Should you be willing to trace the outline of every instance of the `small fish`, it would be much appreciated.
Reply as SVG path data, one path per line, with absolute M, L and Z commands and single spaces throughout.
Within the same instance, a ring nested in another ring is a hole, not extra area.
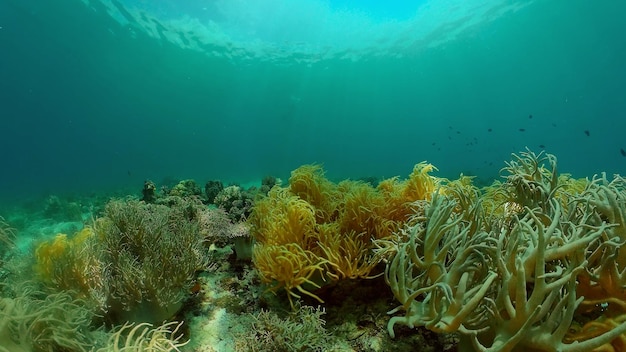
M 196 281 L 192 287 L 190 289 L 190 293 L 195 295 L 201 291 L 202 287 L 200 283 Z
M 541 144 L 540 143 L 539 148 L 544 149 L 545 149 L 545 145 Z
M 519 128 L 520 133 L 521 132 L 524 132 L 526 130 L 523 128 Z
M 487 132 L 488 130 L 488 132 L 492 132 L 492 128 L 488 128 Z
M 586 136 L 590 136 L 590 134 L 589 130 L 585 130 L 584 132 Z
M 527 117 L 530 119 L 534 118 L 533 117 L 533 115 L 531 114 Z
M 620 152 L 622 156 L 626 157 L 626 152 L 623 148 L 619 150 L 621 151 Z

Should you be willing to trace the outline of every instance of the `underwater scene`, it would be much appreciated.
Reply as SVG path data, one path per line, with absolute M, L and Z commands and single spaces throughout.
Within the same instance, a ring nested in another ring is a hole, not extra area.
M 525 351 L 626 352 L 626 106 L 626 2 L 569 0 L 426 0 L 404 1 L 339 0 L 0 0 L 0 341 L 0 352 L 78 352 L 183 351 L 197 352 L 298 351 L 443 351 L 448 352 Z

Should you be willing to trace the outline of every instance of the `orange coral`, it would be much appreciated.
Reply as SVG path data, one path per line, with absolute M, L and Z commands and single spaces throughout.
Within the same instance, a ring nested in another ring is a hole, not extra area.
M 564 342 L 569 343 L 573 343 L 592 339 L 607 333 L 616 328 L 626 321 L 626 315 L 621 315 L 613 318 L 601 317 L 598 319 L 587 323 L 580 328 L 571 328 L 569 334 L 564 338 Z M 622 352 L 626 351 L 626 335 L 623 334 L 618 336 L 610 342 L 592 350 L 592 352 Z

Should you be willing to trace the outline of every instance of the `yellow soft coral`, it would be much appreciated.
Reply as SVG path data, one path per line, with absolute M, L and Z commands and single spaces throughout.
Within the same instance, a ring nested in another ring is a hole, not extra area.
M 251 232 L 257 241 L 261 243 L 276 245 L 282 245 L 290 243 L 296 243 L 306 249 L 310 248 L 313 244 L 310 242 L 314 241 L 313 232 L 316 221 L 315 216 L 315 210 L 309 203 L 290 193 L 288 189 L 278 187 L 274 187 L 268 194 L 268 196 L 258 201 L 255 205 L 254 210 L 249 220 L 251 227 Z
M 53 266 L 52 264 L 62 257 L 66 252 L 70 245 L 70 241 L 68 241 L 66 234 L 58 233 L 52 241 L 47 241 L 40 244 L 36 249 L 35 255 L 36 259 L 35 271 L 45 280 L 50 280 L 52 277 Z
M 307 283 L 310 290 L 320 286 L 312 280 L 313 276 L 322 278 L 324 259 L 316 255 L 311 249 L 317 248 L 317 241 L 315 233 L 316 220 L 314 207 L 285 188 L 274 187 L 265 198 L 261 199 L 257 202 L 249 220 L 251 227 L 251 232 L 257 241 L 254 248 L 252 259 L 264 283 L 272 284 L 273 291 L 283 288 L 287 291 L 290 302 L 293 308 L 292 297 L 301 298 L 294 290 L 298 291 L 321 301 L 321 299 L 303 287 Z
M 94 295 L 94 289 L 104 289 L 106 265 L 100 256 L 99 252 L 92 249 L 95 244 L 95 236 L 92 227 L 85 227 L 70 237 L 61 233 L 57 234 L 54 239 L 40 243 L 35 252 L 35 272 L 44 283 L 51 284 L 59 289 L 76 291 L 81 299 L 94 299 L 96 304 L 101 306 L 105 305 L 105 297 Z
M 415 166 L 413 172 L 407 180 L 391 179 L 384 181 L 376 188 L 365 182 L 348 180 L 336 184 L 325 178 L 323 169 L 318 165 L 305 165 L 292 172 L 289 187 L 274 187 L 266 197 L 257 201 L 249 221 L 252 234 L 256 241 L 253 257 L 253 261 L 264 282 L 272 284 L 272 290 L 283 288 L 287 290 L 290 300 L 300 297 L 297 292 L 322 300 L 310 291 L 319 287 L 324 280 L 332 282 L 344 279 L 369 278 L 382 274 L 382 269 L 375 271 L 386 251 L 376 251 L 374 241 L 389 238 L 402 227 L 414 210 L 413 201 L 430 199 L 440 181 L 429 174 L 435 167 L 424 162 Z
M 380 193 L 367 183 L 354 181 L 343 181 L 339 183 L 338 188 L 343 196 L 341 202 L 341 206 L 337 211 L 339 215 L 338 223 L 341 231 L 345 233 L 352 232 L 359 233 L 363 233 L 367 242 L 371 238 L 377 238 L 389 236 L 392 233 L 378 233 L 382 229 L 379 224 L 383 220 L 381 217 L 384 204 L 384 199 Z
M 85 241 L 89 239 L 93 234 L 93 230 L 89 227 L 85 227 L 68 239 L 67 234 L 59 233 L 51 241 L 47 241 L 40 243 L 35 252 L 36 263 L 35 270 L 44 280 L 54 280 L 54 272 L 55 268 L 59 262 L 66 260 L 64 257 L 71 256 L 75 256 Z M 74 265 L 80 265 L 86 263 L 77 263 Z
M 398 231 L 401 227 L 415 212 L 416 208 L 414 203 L 417 201 L 430 200 L 433 194 L 440 184 L 441 180 L 429 174 L 436 169 L 434 166 L 425 162 L 422 162 L 415 165 L 413 170 L 408 179 L 402 181 L 397 177 L 386 179 L 379 183 L 377 190 L 383 198 L 384 202 L 378 214 L 385 220 L 381 225 L 387 228 L 385 236 L 378 236 L 378 238 L 388 237 L 392 233 Z
M 336 196 L 335 185 L 326 178 L 321 165 L 314 164 L 312 165 L 304 165 L 291 172 L 289 183 L 291 192 L 310 204 L 316 209 L 316 215 L 318 222 L 332 221 L 334 215 L 335 201 Z
M 433 176 L 429 175 L 433 170 L 437 170 L 433 165 L 425 162 L 422 162 L 415 165 L 413 171 L 403 185 L 402 193 L 406 201 L 426 200 L 430 200 L 439 183 L 439 180 Z
M 319 279 L 322 277 L 323 265 L 325 261 L 310 251 L 305 250 L 296 243 L 289 243 L 282 245 L 256 245 L 253 254 L 253 261 L 263 282 L 272 284 L 270 290 L 275 291 L 283 288 L 287 291 L 289 300 L 292 308 L 295 308 L 291 297 L 302 298 L 295 291 L 302 293 L 323 302 L 321 298 L 310 292 L 310 289 L 320 288 Z
M 365 239 L 365 234 L 352 231 L 343 234 L 339 229 L 338 224 L 333 223 L 331 224 L 323 224 L 318 226 L 319 240 L 319 244 L 321 251 L 321 255 L 326 259 L 328 268 L 326 274 L 330 279 L 334 280 L 364 278 L 371 278 L 370 274 L 381 260 L 371 250 L 371 242 Z M 382 272 L 377 275 L 372 275 L 375 277 L 382 274 Z

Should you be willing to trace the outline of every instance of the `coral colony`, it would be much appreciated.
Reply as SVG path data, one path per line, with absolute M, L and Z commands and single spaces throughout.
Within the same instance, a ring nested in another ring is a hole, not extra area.
M 142 200 L 129 198 L 109 201 L 95 220 L 73 235 L 60 234 L 39 243 L 30 255 L 14 255 L 16 234 L 4 220 L 0 224 L 3 293 L 0 303 L 0 351 L 208 351 L 200 335 L 211 327 L 208 316 L 221 312 L 231 317 L 232 344 L 223 350 L 256 351 L 388 350 L 401 348 L 393 344 L 429 330 L 440 336 L 451 336 L 449 344 L 468 351 L 622 351 L 626 341 L 626 181 L 620 176 L 598 175 L 589 180 L 558 173 L 554 155 L 526 151 L 513 156 L 502 170 L 503 180 L 479 189 L 467 175 L 454 180 L 434 177 L 435 166 L 419 162 L 406 180 L 396 177 L 375 182 L 347 180 L 336 183 L 326 178 L 321 165 L 305 165 L 293 171 L 287 185 L 269 177 L 261 188 L 248 190 L 211 181 L 203 193 L 193 180 L 183 181 L 171 189 L 158 191 L 155 184 L 146 181 Z M 355 290 L 373 280 L 387 283 L 386 291 L 369 297 L 370 317 L 352 326 L 370 326 L 372 336 L 379 336 L 379 342 L 366 344 L 364 334 L 347 336 L 349 315 L 335 314 L 331 323 L 321 316 L 347 302 L 368 297 L 352 297 L 347 289 L 339 306 L 328 292 L 350 282 Z M 324 324 L 337 327 L 331 332 Z

